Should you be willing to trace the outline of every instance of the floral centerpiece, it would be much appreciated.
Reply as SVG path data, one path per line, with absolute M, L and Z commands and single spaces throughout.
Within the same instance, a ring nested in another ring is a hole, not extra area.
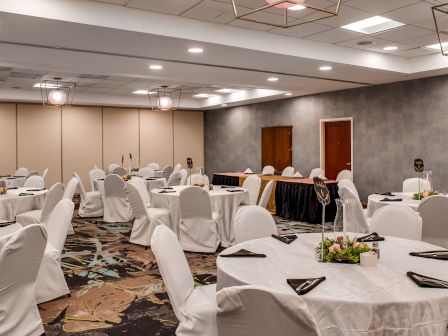
M 362 253 L 371 251 L 371 248 L 366 244 L 361 242 L 357 242 L 356 239 L 350 240 L 351 239 L 344 240 L 344 236 L 339 236 L 335 239 L 325 238 L 324 242 L 324 251 L 323 262 L 356 264 L 360 262 L 360 254 Z M 320 244 L 316 247 L 316 253 L 320 256 L 322 248 L 322 243 L 318 243 Z
M 415 200 L 420 200 L 424 198 L 436 195 L 439 195 L 439 192 L 435 191 L 424 191 L 426 192 L 414 193 L 413 198 Z
M 128 175 L 123 175 L 122 177 L 124 181 L 130 181 L 132 177 L 131 175 L 127 174 Z

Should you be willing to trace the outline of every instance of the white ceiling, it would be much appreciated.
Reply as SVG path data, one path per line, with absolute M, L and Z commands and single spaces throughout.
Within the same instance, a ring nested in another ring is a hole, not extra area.
M 344 0 L 339 16 L 287 29 L 283 29 L 234 19 L 230 0 L 32 0 L 2 0 L 0 4 L 0 67 L 0 100 L 40 101 L 40 89 L 33 89 L 32 85 L 43 79 L 59 76 L 78 85 L 75 102 L 79 104 L 93 104 L 147 106 L 147 98 L 133 95 L 132 91 L 166 85 L 184 88 L 182 108 L 207 109 L 218 108 L 223 103 L 235 105 L 251 102 L 285 98 L 284 93 L 289 92 L 296 96 L 437 75 L 448 73 L 448 60 L 439 54 L 421 47 L 438 42 L 430 7 L 440 1 L 392 0 Z M 338 27 L 374 15 L 380 15 L 405 23 L 403 27 L 372 35 L 365 35 L 344 30 Z M 193 95 L 199 93 L 215 93 L 216 88 L 230 87 L 242 90 L 239 94 L 229 94 L 207 99 L 195 99 Z M 236 0 L 243 10 L 262 4 L 265 0 Z M 200 45 L 205 50 L 204 54 L 194 55 L 188 53 L 187 48 Z M 383 46 L 396 45 L 400 49 L 395 52 L 383 52 Z M 160 71 L 148 70 L 149 64 L 161 64 L 165 68 Z M 318 71 L 320 65 L 332 65 L 334 70 L 328 72 Z M 266 82 L 266 78 L 275 76 L 280 80 L 274 83 Z M 322 2 L 328 7 L 334 0 L 308 0 Z M 360 46 L 361 41 L 373 41 L 374 45 Z M 275 11 L 270 11 L 266 16 L 276 16 Z

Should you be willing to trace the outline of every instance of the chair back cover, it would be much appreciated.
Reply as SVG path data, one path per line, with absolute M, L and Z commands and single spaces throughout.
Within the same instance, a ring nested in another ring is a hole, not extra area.
M 106 174 L 104 170 L 98 168 L 94 168 L 89 171 L 89 178 L 92 192 L 94 189 L 95 191 L 94 185 L 94 181 L 98 179 L 104 179 L 106 176 Z
M 35 284 L 47 242 L 47 235 L 44 226 L 36 223 L 25 227 L 11 234 L 0 239 L 0 335 L 16 336 L 31 335 L 40 335 L 44 333 L 44 330 L 35 299 Z
M 352 181 L 347 179 L 343 179 L 338 182 L 338 189 L 343 188 L 341 187 L 346 187 L 350 189 L 358 198 L 359 200 L 359 195 L 356 187 Z
M 422 240 L 422 220 L 420 216 L 417 212 L 406 206 L 400 205 L 388 205 L 377 210 L 371 219 L 370 228 L 370 232 L 376 232 L 381 235 L 385 235 L 413 240 Z
M 410 178 L 403 181 L 403 192 L 410 192 L 417 193 L 419 189 L 419 181 L 420 183 L 420 192 L 427 191 L 431 190 L 431 185 L 429 181 L 425 179 L 417 178 Z
M 72 174 L 77 178 L 79 187 L 81 201 L 82 203 L 85 199 L 85 196 L 86 194 L 84 186 L 82 181 L 79 175 L 75 172 Z
M 110 175 L 116 168 L 121 167 L 119 164 L 113 163 L 108 166 L 108 171 Z
M 32 176 L 39 176 L 39 174 L 35 171 L 31 171 L 26 175 L 26 179 Z
M 191 186 L 198 185 L 209 185 L 209 179 L 207 175 L 195 174 L 193 174 L 188 177 L 187 182 L 186 184 Z
M 63 198 L 66 199 L 72 200 L 76 191 L 78 184 L 79 183 L 77 178 L 76 177 L 72 177 L 69 182 L 68 182 L 63 195 Z
M 61 255 L 63 250 L 68 230 L 72 220 L 74 208 L 74 204 L 71 200 L 67 199 L 63 199 L 58 202 L 51 214 L 47 222 L 44 222 L 47 230 L 48 241 L 58 252 L 59 256 Z
M 217 318 L 218 334 L 225 336 L 271 336 L 275 335 L 282 336 L 319 336 L 317 324 L 303 299 L 291 291 L 291 293 L 271 289 L 258 286 L 236 286 L 222 289 L 217 294 Z
M 167 183 L 168 186 L 177 186 L 181 185 L 182 177 L 183 177 L 181 172 L 173 172 L 169 177 Z
M 186 169 L 180 169 L 179 172 L 181 174 L 181 178 L 180 185 L 186 185 L 188 173 Z
M 131 179 L 130 183 L 137 187 L 138 191 L 139 191 L 142 198 L 143 198 L 144 204 L 149 204 L 150 202 L 150 195 L 145 182 L 142 178 L 134 176 Z
M 234 226 L 235 240 L 237 244 L 250 240 L 262 238 L 271 236 L 273 234 L 277 234 L 277 228 L 274 220 L 271 214 L 264 208 L 254 205 L 249 205 L 247 206 L 240 206 L 237 211 L 234 222 Z
M 257 204 L 257 202 L 261 185 L 261 178 L 256 175 L 252 175 L 248 177 L 247 177 L 244 182 L 243 181 L 242 187 L 247 189 L 249 194 L 249 197 L 252 204 Z
M 338 182 L 344 179 L 348 180 L 353 181 L 353 175 L 351 171 L 349 170 L 342 170 L 337 176 L 336 181 Z
M 160 167 L 159 163 L 151 163 L 147 165 L 147 167 L 152 169 L 155 170 L 159 170 L 160 168 Z
M 173 172 L 173 167 L 170 165 L 166 165 L 162 170 L 162 177 L 166 179 L 167 180 L 168 180 L 170 176 Z
M 42 223 L 47 223 L 48 220 L 53 210 L 58 203 L 62 200 L 64 193 L 64 185 L 60 182 L 59 182 L 55 184 L 49 189 L 42 207 L 42 211 L 40 221 Z
M 149 178 L 154 177 L 154 169 L 147 167 L 143 167 L 145 168 L 140 168 L 138 172 L 138 175 L 144 178 Z
M 116 167 L 112 172 L 111 174 L 114 174 L 120 176 L 124 176 L 128 174 L 128 172 L 125 168 L 121 167 Z
M 23 187 L 28 188 L 43 188 L 45 187 L 45 183 L 43 177 L 36 175 L 32 175 L 34 176 L 27 177 L 24 183 Z
M 285 168 L 282 172 L 281 176 L 292 177 L 294 174 L 294 167 L 290 166 L 289 166 Z
M 181 309 L 182 306 L 194 288 L 194 281 L 186 258 L 180 245 L 176 234 L 164 225 L 158 225 L 154 231 L 151 240 L 151 249 L 156 258 L 159 269 L 167 290 L 169 298 L 175 314 L 179 321 L 184 321 L 185 317 Z
M 179 164 L 176 164 L 173 170 L 173 172 L 177 172 L 181 170 L 182 169 L 182 165 L 178 163 Z
M 420 204 L 417 210 L 422 218 L 423 226 L 422 233 L 423 241 L 448 248 L 448 226 L 446 220 L 448 216 L 448 197 L 440 195 L 436 195 L 423 199 Z
M 22 168 L 17 169 L 14 175 L 17 176 L 27 176 L 28 174 L 28 169 L 24 167 L 20 167 Z
M 132 217 L 132 211 L 128 200 L 125 191 L 125 183 L 119 175 L 111 174 L 106 177 L 104 183 L 104 195 L 105 193 L 104 202 L 104 216 L 103 220 L 107 222 L 125 222 L 129 221 Z
M 274 175 L 275 173 L 275 168 L 272 166 L 269 165 L 265 166 L 262 170 L 262 175 Z
M 48 174 L 48 168 L 46 168 L 43 172 L 42 176 L 44 180 L 47 176 Z
M 324 178 L 325 176 L 325 171 L 320 168 L 314 168 L 310 173 L 309 178 L 312 179 L 315 177 L 317 177 Z
M 134 217 L 137 218 L 147 216 L 145 204 L 138 186 L 136 184 L 134 178 L 132 182 L 127 184 L 126 185 L 127 197 L 128 197 Z
M 347 232 L 369 233 L 369 225 L 367 220 L 364 214 L 363 208 L 359 198 L 350 188 L 346 187 L 341 187 L 338 192 L 340 197 L 344 200 L 349 200 L 352 202 L 354 209 L 353 207 L 354 216 L 348 216 L 347 221 L 347 229 L 346 227 Z
M 266 208 L 268 204 L 272 191 L 274 185 L 274 181 L 272 180 L 268 182 L 265 187 L 260 198 L 258 205 L 264 208 Z

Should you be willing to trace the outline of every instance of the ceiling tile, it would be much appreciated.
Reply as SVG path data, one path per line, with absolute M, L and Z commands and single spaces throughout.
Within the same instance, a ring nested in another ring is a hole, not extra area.
M 334 29 L 326 31 L 317 34 L 306 37 L 308 39 L 320 42 L 327 43 L 332 43 L 332 44 L 353 39 L 362 36 L 363 34 L 346 30 L 340 29 Z
M 332 30 L 333 28 L 315 23 L 308 23 L 303 25 L 292 27 L 287 29 L 281 28 L 275 28 L 270 30 L 270 32 L 288 36 L 297 37 L 303 37 L 316 34 L 325 31 Z
M 229 21 L 229 25 L 256 30 L 267 31 L 273 28 L 269 25 L 256 23 L 242 20 L 236 19 L 230 22 Z
M 433 44 L 438 43 L 437 33 L 433 33 L 431 34 L 422 36 L 415 38 L 404 40 L 402 42 L 407 45 L 414 48 L 417 47 L 422 47 Z
M 339 14 L 335 16 L 325 19 L 319 20 L 319 24 L 327 25 L 334 27 L 340 27 L 348 24 L 354 22 L 370 17 L 370 14 L 368 12 L 357 9 L 343 5 L 342 4 Z
M 201 0 L 162 0 L 164 1 L 156 0 L 132 0 L 127 4 L 127 8 L 128 7 L 140 9 L 162 13 L 178 15 L 184 12 L 197 4 L 201 2 Z
M 411 49 L 403 51 L 397 52 L 396 55 L 398 56 L 410 58 L 415 57 L 432 54 L 437 53 L 437 51 L 434 51 L 422 48 L 413 48 L 415 49 Z
M 99 2 L 112 4 L 117 5 L 126 5 L 131 0 L 95 0 L 93 1 Z
M 415 4 L 408 6 L 392 11 L 386 13 L 382 16 L 404 23 L 409 24 L 433 18 L 432 14 L 431 5 L 425 2 L 420 2 Z
M 394 10 L 399 8 L 417 3 L 422 1 L 416 0 L 349 0 L 345 2 L 345 5 L 355 8 L 363 10 L 376 15 L 379 14 Z
M 430 19 L 421 21 L 413 23 L 413 25 L 423 28 L 431 30 L 435 30 L 435 23 L 433 18 Z
M 182 15 L 183 16 L 199 20 L 209 21 L 219 23 L 226 23 L 234 19 L 234 15 L 233 10 L 230 4 L 220 2 L 211 0 L 206 0 L 193 7 Z
M 414 26 L 410 25 L 407 25 L 396 28 L 380 33 L 375 34 L 374 36 L 388 40 L 393 41 L 401 41 L 422 36 L 427 35 L 431 33 L 429 30 Z

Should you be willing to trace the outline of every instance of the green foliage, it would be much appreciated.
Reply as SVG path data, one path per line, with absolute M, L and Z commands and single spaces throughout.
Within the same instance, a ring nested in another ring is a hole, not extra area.
M 369 252 L 371 249 L 367 244 L 358 242 L 354 239 L 343 240 L 342 235 L 336 239 L 332 239 L 326 238 L 324 241 L 324 253 L 323 262 L 344 263 L 355 264 L 360 262 L 360 254 L 365 252 Z M 320 256 L 322 247 L 322 243 L 318 243 L 320 244 L 316 247 L 316 252 Z

